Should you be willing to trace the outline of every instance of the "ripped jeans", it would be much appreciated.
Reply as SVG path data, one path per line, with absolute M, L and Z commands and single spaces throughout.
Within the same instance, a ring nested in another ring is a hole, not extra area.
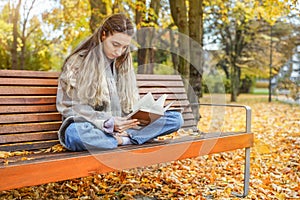
M 112 149 L 117 148 L 118 142 L 115 137 L 97 128 L 89 122 L 75 122 L 70 124 L 67 128 L 65 132 L 65 142 L 66 146 L 69 150 L 76 151 L 81 151 L 91 149 Z M 136 129 L 130 129 L 126 130 L 133 144 L 142 144 L 154 138 L 172 133 L 178 130 L 183 124 L 183 120 L 181 112 L 171 111 L 166 111 L 164 116 L 161 117 L 149 125 L 145 127 L 140 130 Z

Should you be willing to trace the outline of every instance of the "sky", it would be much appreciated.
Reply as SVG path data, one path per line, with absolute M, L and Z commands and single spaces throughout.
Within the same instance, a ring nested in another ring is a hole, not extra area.
M 34 15 L 39 15 L 44 12 L 44 11 L 53 9 L 54 7 L 58 5 L 58 4 L 56 1 L 52 0 L 36 0 L 32 10 L 31 13 L 31 17 Z M 22 13 L 24 13 L 24 8 L 27 9 L 29 9 L 29 7 L 31 4 L 32 0 L 22 0 L 22 4 L 20 10 L 22 16 Z M 7 4 L 9 2 L 16 4 L 17 0 L 0 0 L 0 8 L 2 11 L 3 6 Z

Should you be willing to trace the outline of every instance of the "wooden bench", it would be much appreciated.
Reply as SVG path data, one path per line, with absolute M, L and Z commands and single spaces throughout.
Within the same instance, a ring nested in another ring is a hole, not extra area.
M 237 106 L 245 109 L 246 119 L 246 130 L 238 133 L 204 134 L 167 141 L 125 146 L 112 150 L 92 152 L 73 152 L 67 151 L 53 152 L 41 151 L 59 143 L 57 133 L 61 123 L 61 116 L 56 109 L 56 101 L 57 79 L 59 72 L 47 72 L 8 70 L 0 70 L 0 151 L 13 152 L 20 151 L 41 152 L 24 155 L 1 158 L 0 171 L 1 177 L 0 190 L 6 190 L 77 178 L 95 174 L 150 165 L 215 153 L 245 148 L 244 187 L 243 192 L 240 196 L 247 196 L 249 188 L 250 164 L 250 148 L 253 144 L 253 135 L 250 130 L 251 120 L 251 109 L 246 106 Z M 175 106 L 184 108 L 183 114 L 185 122 L 183 128 L 197 131 L 197 123 L 194 118 L 185 90 L 182 79 L 179 75 L 138 75 L 137 77 L 140 94 L 143 95 L 150 91 L 156 98 L 163 93 L 168 93 L 168 101 L 176 100 Z M 234 106 L 232 105 L 211 105 L 215 106 Z M 209 148 L 204 151 L 202 150 L 209 144 Z

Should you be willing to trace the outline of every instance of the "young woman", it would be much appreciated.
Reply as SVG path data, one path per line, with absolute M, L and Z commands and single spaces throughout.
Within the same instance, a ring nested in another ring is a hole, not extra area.
M 74 151 L 79 151 L 91 149 L 111 149 L 115 148 L 119 145 L 134 144 L 142 144 L 158 136 L 171 133 L 179 129 L 183 122 L 180 112 L 170 111 L 165 112 L 165 115 L 141 130 L 132 129 L 139 124 L 136 119 L 128 120 L 124 117 L 131 111 L 133 105 L 138 101 L 139 97 L 129 46 L 134 32 L 134 27 L 130 20 L 123 14 L 116 14 L 107 18 L 99 28 L 88 38 L 77 47 L 65 60 L 59 80 L 57 95 L 57 108 L 64 118 L 58 134 L 61 144 L 68 149 Z

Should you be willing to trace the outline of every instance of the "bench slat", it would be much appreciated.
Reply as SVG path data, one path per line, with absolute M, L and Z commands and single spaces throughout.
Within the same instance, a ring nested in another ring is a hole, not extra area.
M 31 78 L 32 77 L 49 78 L 57 78 L 59 74 L 59 72 L 40 71 L 36 71 L 22 70 L 0 70 L 0 77 L 27 77 Z
M 60 143 L 59 142 L 58 140 L 48 140 L 50 141 L 45 140 L 43 141 L 36 142 L 18 143 L 6 145 L 0 145 L 0 151 L 17 151 L 28 150 L 41 149 L 45 149 L 53 146 Z
M 148 92 L 155 93 L 158 95 L 165 94 L 175 94 L 180 93 L 184 94 L 185 93 L 185 89 L 183 88 L 140 88 L 139 91 L 141 95 L 148 93 Z
M 57 86 L 57 79 L 49 79 L 41 78 L 43 79 L 29 78 L 0 78 L 0 85 L 5 86 Z
M 195 125 L 195 120 L 193 119 L 189 119 L 191 120 L 185 120 L 185 121 L 182 127 L 184 129 L 193 129 L 195 132 L 197 129 L 197 127 Z
M 186 94 L 182 93 L 169 93 L 167 99 L 167 101 L 171 101 L 178 100 L 180 103 L 183 100 L 188 102 Z M 139 92 L 141 96 L 143 96 L 148 93 L 146 92 L 150 90 L 145 89 L 141 90 L 140 88 Z M 153 99 L 157 99 L 164 93 L 152 93 L 152 96 L 155 98 Z M 159 91 L 158 88 L 157 91 Z
M 50 96 L 56 95 L 57 91 L 57 88 L 55 87 L 51 88 L 53 87 L 8 87 L 0 86 L 0 94 L 3 95 L 40 95 L 52 95 Z
M 20 115 L 18 114 L 14 114 L 0 115 L 0 124 L 12 123 L 29 122 L 43 122 L 54 121 L 58 121 L 62 119 L 60 114 L 58 113 L 40 113 L 38 114 L 24 114 Z
M 26 96 L 22 97 L 18 96 L 3 96 L 5 97 L 0 96 L 0 105 L 22 105 L 27 104 L 31 105 L 44 104 L 55 104 L 56 100 L 56 96 Z
M 0 135 L 0 144 L 10 143 L 17 142 L 31 141 L 46 140 L 57 140 L 57 131 L 50 131 L 48 132 L 44 132 L 26 133 L 16 134 L 4 135 Z
M 192 113 L 188 112 L 186 113 L 184 113 L 182 114 L 184 119 L 186 120 L 193 119 L 194 119 L 194 115 Z
M 61 124 L 61 121 L 57 121 L 59 122 L 45 122 L 31 123 L 13 124 L 0 124 L 0 134 L 21 133 L 28 132 L 32 132 L 51 131 L 57 131 L 59 128 Z
M 149 82 L 149 80 L 146 80 L 142 81 L 138 81 L 137 83 L 138 87 L 167 87 L 184 87 L 183 82 L 173 81 L 167 81 L 169 80 L 163 81 L 157 81 Z
M 136 75 L 137 81 L 144 81 L 142 80 L 151 81 L 164 81 L 169 80 L 178 81 L 182 82 L 182 79 L 180 75 L 163 75 L 147 74 L 138 74 Z
M 173 102 L 172 107 L 187 107 L 189 104 L 188 100 L 185 99 L 181 100 L 171 99 L 167 99 L 166 101 L 166 105 L 167 104 L 171 102 Z
M 24 113 L 35 112 L 33 113 L 42 112 L 56 112 L 56 106 L 54 105 L 43 105 L 35 106 L 25 105 L 21 106 L 21 105 L 19 106 L 0 106 L 0 114 L 17 113 Z

